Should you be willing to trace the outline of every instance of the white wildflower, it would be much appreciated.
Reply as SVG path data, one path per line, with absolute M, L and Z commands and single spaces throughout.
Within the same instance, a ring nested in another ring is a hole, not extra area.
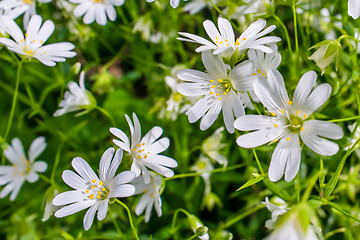
M 238 145 L 245 148 L 253 148 L 271 142 L 279 141 L 273 153 L 268 173 L 270 181 L 277 181 L 281 179 L 285 170 L 285 180 L 290 181 L 295 177 L 299 169 L 301 157 L 300 139 L 313 151 L 321 155 L 330 156 L 336 154 L 340 147 L 335 143 L 326 139 L 339 139 L 343 137 L 343 132 L 341 127 L 333 123 L 324 121 L 312 120 L 308 117 L 327 101 L 331 93 L 331 87 L 328 83 L 321 84 L 313 90 L 316 80 L 316 73 L 312 71 L 305 73 L 301 78 L 296 88 L 294 95 L 293 100 L 289 99 L 282 76 L 278 72 L 270 71 L 268 77 L 268 83 L 257 79 L 254 85 L 256 95 L 264 106 L 266 107 L 271 116 L 248 115 L 238 118 L 235 122 L 235 127 L 242 131 L 254 131 L 240 136 L 237 140 Z
M 120 6 L 124 4 L 125 0 L 69 0 L 71 3 L 78 4 L 74 10 L 74 16 L 79 17 L 84 16 L 82 21 L 86 24 L 90 24 L 96 21 L 100 25 L 106 25 L 108 19 L 111 21 L 115 21 L 117 16 L 115 6 Z
M 202 118 L 200 125 L 200 130 L 206 130 L 215 122 L 221 110 L 223 111 L 223 115 L 226 128 L 230 133 L 234 133 L 234 116 L 237 118 L 245 114 L 243 104 L 238 92 L 242 92 L 245 93 L 253 90 L 253 84 L 254 76 L 252 75 L 253 71 L 253 65 L 250 61 L 246 61 L 239 64 L 228 73 L 228 68 L 223 62 L 222 58 L 218 55 L 214 55 L 209 51 L 202 53 L 202 61 L 208 73 L 188 69 L 182 70 L 178 72 L 178 78 L 184 82 L 179 84 L 177 88 L 178 92 L 186 96 L 203 96 L 188 112 L 188 118 L 191 123 L 195 122 Z
M 114 139 L 113 142 L 118 146 L 130 154 L 133 160 L 131 171 L 135 172 L 137 178 L 142 173 L 146 185 L 150 182 L 150 171 L 146 168 L 149 168 L 158 173 L 166 177 L 171 177 L 175 174 L 170 168 L 177 167 L 177 163 L 174 159 L 158 154 L 168 149 L 170 142 L 168 138 L 157 139 L 162 135 L 163 131 L 161 127 L 155 126 L 142 138 L 141 137 L 141 125 L 135 113 L 133 113 L 133 124 L 129 117 L 125 114 L 131 133 L 131 142 L 125 133 L 119 129 L 115 128 L 110 128 L 110 132 L 121 140 Z
M 36 182 L 39 179 L 38 172 L 41 173 L 46 171 L 47 167 L 47 163 L 43 161 L 35 161 L 36 158 L 43 152 L 46 147 L 45 137 L 37 137 L 31 144 L 28 153 L 28 157 L 25 156 L 25 154 L 22 143 L 18 138 L 14 138 L 4 151 L 5 157 L 11 162 L 12 166 L 0 166 L 0 185 L 6 185 L 0 193 L 0 198 L 3 198 L 10 194 L 10 200 L 13 201 L 16 197 L 21 187 L 25 181 L 32 183 Z
M 129 183 L 134 179 L 135 175 L 132 171 L 125 171 L 115 176 L 115 174 L 121 162 L 123 152 L 120 148 L 115 152 L 115 148 L 109 148 L 104 153 L 100 161 L 99 170 L 99 178 L 84 159 L 77 157 L 72 160 L 72 166 L 78 174 L 75 173 L 69 170 L 65 170 L 62 175 L 63 181 L 75 190 L 63 192 L 56 196 L 53 200 L 53 204 L 56 206 L 66 205 L 54 213 L 55 217 L 59 218 L 68 216 L 85 209 L 89 208 L 84 217 L 83 225 L 85 230 L 87 230 L 91 227 L 96 211 L 98 211 L 97 217 L 99 221 L 103 220 L 106 217 L 110 198 L 127 197 L 133 195 L 135 191 L 135 187 Z
M 202 151 L 213 160 L 218 163 L 224 165 L 224 167 L 226 167 L 228 162 L 227 158 L 222 154 L 221 155 L 220 151 L 227 146 L 222 142 L 224 133 L 223 134 L 224 128 L 225 127 L 220 127 L 222 128 L 217 129 L 211 136 L 205 139 L 202 145 Z
M 43 3 L 47 3 L 52 1 L 50 0 L 3 0 L 0 4 L 0 8 L 2 8 L 9 14 L 7 14 L 11 19 L 15 19 L 21 15 L 24 14 L 23 21 L 24 24 L 24 28 L 27 29 L 30 20 L 32 16 L 36 14 L 36 2 Z
M 270 229 L 274 229 L 275 227 L 275 223 L 279 216 L 282 215 L 288 211 L 288 208 L 286 202 L 282 199 L 278 197 L 275 197 L 273 201 L 276 204 L 271 203 L 268 198 L 269 197 L 266 197 L 265 202 L 262 202 L 267 208 L 271 213 L 271 219 L 267 220 L 265 224 L 266 227 Z
M 43 46 L 43 45 L 48 39 L 54 31 L 55 27 L 54 23 L 50 20 L 45 21 L 42 26 L 42 18 L 38 15 L 33 15 L 30 20 L 28 30 L 25 34 L 25 38 L 20 28 L 12 19 L 8 18 L 3 18 L 5 25 L 4 27 L 6 31 L 13 39 L 13 40 L 6 38 L 0 38 L 0 43 L 6 45 L 9 50 L 24 56 L 26 58 L 35 58 L 44 64 L 48 66 L 55 66 L 57 62 L 64 62 L 68 58 L 74 57 L 76 53 L 72 51 L 75 46 L 71 43 L 67 42 L 63 42 L 50 44 Z
M 161 177 L 155 174 L 151 173 L 150 175 L 151 181 L 146 185 L 142 176 L 136 178 L 131 182 L 135 187 L 135 191 L 134 195 L 143 194 L 136 206 L 135 211 L 136 215 L 141 215 L 145 210 L 145 222 L 148 222 L 150 218 L 153 207 L 160 218 L 162 215 L 162 211 L 161 209 L 162 203 L 160 195 L 160 191 L 161 187 L 162 179 Z
M 60 116 L 69 112 L 72 112 L 84 109 L 85 110 L 89 110 L 93 107 L 94 103 L 94 99 L 91 94 L 85 87 L 85 73 L 82 71 L 80 75 L 79 81 L 79 85 L 76 83 L 72 81 L 68 83 L 68 87 L 70 91 L 66 91 L 64 94 L 64 99 L 59 103 L 59 107 L 62 109 L 58 109 L 54 114 L 55 117 Z
M 219 32 L 215 25 L 212 21 L 208 20 L 204 21 L 203 25 L 208 35 L 213 42 L 211 42 L 203 38 L 193 34 L 181 32 L 178 33 L 183 37 L 177 38 L 179 40 L 193 42 L 198 43 L 202 45 L 196 49 L 196 52 L 202 52 L 210 50 L 214 50 L 213 54 L 217 55 L 226 51 L 229 50 L 231 54 L 226 54 L 231 56 L 233 52 L 237 49 L 239 51 L 250 49 L 257 49 L 263 51 L 267 53 L 271 53 L 272 49 L 265 45 L 277 42 L 281 40 L 279 37 L 272 36 L 268 36 L 264 37 L 263 36 L 271 32 L 276 28 L 275 25 L 272 25 L 264 30 L 263 30 L 266 24 L 266 20 L 259 20 L 251 24 L 235 41 L 235 37 L 233 29 L 230 22 L 226 19 L 219 17 L 218 24 Z

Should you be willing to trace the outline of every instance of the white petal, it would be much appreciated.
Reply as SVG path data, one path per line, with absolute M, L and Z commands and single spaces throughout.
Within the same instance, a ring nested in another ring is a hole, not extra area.
M 79 202 L 85 199 L 86 197 L 84 194 L 76 190 L 71 190 L 73 191 L 67 191 L 59 194 L 55 196 L 52 202 L 53 205 L 58 206 Z
M 101 221 L 106 217 L 108 209 L 108 206 L 109 198 L 104 199 L 101 203 L 100 201 L 98 211 L 97 218 L 100 222 Z
M 286 131 L 284 128 L 273 128 L 275 129 L 265 130 L 260 130 L 245 134 L 240 136 L 236 141 L 236 142 L 240 147 L 247 148 L 252 148 L 263 145 L 271 141 L 273 141 L 277 139 L 283 135 Z
M 218 116 L 222 108 L 222 102 L 219 100 L 215 100 L 215 102 L 211 107 L 210 109 L 205 115 L 202 119 L 200 125 L 200 129 L 203 130 L 203 131 L 207 129 L 214 123 Z
M 177 8 L 180 2 L 180 0 L 170 0 L 170 4 L 173 8 Z
M 114 177 L 117 170 L 121 162 L 123 156 L 123 152 L 122 149 L 118 149 L 115 153 L 115 155 L 112 162 L 111 162 L 110 166 L 108 170 L 108 172 L 105 179 L 104 180 L 112 179 Z
M 141 171 L 141 167 L 137 161 L 138 160 L 134 160 L 131 167 L 131 171 L 135 173 L 136 175 L 136 177 L 140 175 Z
M 90 182 L 90 181 L 94 180 L 94 179 L 98 181 L 99 179 L 86 161 L 80 157 L 77 157 L 72 160 L 72 166 L 81 177 Z
M 300 165 L 301 155 L 299 140 L 298 135 L 290 133 L 286 135 L 280 140 L 273 153 L 268 172 L 270 181 L 276 182 L 282 178 L 284 170 L 286 166 L 285 179 L 287 181 L 291 181 L 296 175 L 298 171 Z
M 190 123 L 192 123 L 198 121 L 208 110 L 212 105 L 213 104 L 213 100 L 211 99 L 211 95 L 209 94 L 210 95 L 206 95 L 196 102 L 195 105 L 190 108 L 188 112 L 188 119 Z
M 129 139 L 125 133 L 119 129 L 115 128 L 110 128 L 110 132 L 121 140 L 122 141 L 114 140 L 112 141 L 118 146 L 124 150 L 128 152 L 130 152 L 130 143 Z
M 141 126 L 139 121 L 135 113 L 133 113 L 134 132 L 132 136 L 132 146 L 133 146 L 139 142 L 141 137 Z
M 140 215 L 144 210 L 146 206 L 147 206 L 150 201 L 152 201 L 152 200 L 148 194 L 144 194 L 140 199 L 135 208 L 135 211 L 136 215 Z
M 357 0 L 348 0 L 348 12 L 349 16 L 350 16 L 355 19 L 357 19 L 360 15 L 360 2 Z
M 332 89 L 330 85 L 331 84 L 325 83 L 321 84 L 319 86 L 315 88 L 307 99 L 305 104 L 303 107 L 307 110 L 309 115 L 315 111 L 320 107 L 329 99 Z
M 205 67 L 208 72 L 213 78 L 220 79 L 226 78 L 227 74 L 226 73 L 226 69 L 221 57 L 221 56 L 212 54 L 211 51 L 207 51 L 202 53 L 202 60 Z
M 316 74 L 314 71 L 309 71 L 302 75 L 301 79 L 299 81 L 295 90 L 293 100 L 294 100 L 294 104 L 297 104 L 297 106 L 303 106 L 307 99 L 316 82 L 317 75 Z
M 142 138 L 141 142 L 145 143 L 147 145 L 154 143 L 155 140 L 159 138 L 162 134 L 163 133 L 163 129 L 161 127 L 155 126 Z
M 85 231 L 89 230 L 92 225 L 94 218 L 96 212 L 98 208 L 98 205 L 96 204 L 92 206 L 91 206 L 87 212 L 86 213 L 84 217 L 83 223 Z
M 144 164 L 149 168 L 158 173 L 166 177 L 170 177 L 174 176 L 174 172 L 170 169 L 161 165 L 155 163 L 145 162 Z M 148 170 L 144 171 L 144 169 L 143 168 L 144 179 L 145 184 L 148 184 L 150 181 L 150 175 L 148 180 L 147 178 L 149 176 L 144 176 L 150 173 L 149 172 Z M 145 172 L 145 175 L 144 173 Z
M 156 164 L 157 164 L 168 167 L 173 168 L 178 166 L 177 162 L 173 159 L 169 157 L 161 155 L 150 155 L 146 161 L 146 162 L 150 162 Z
M 300 131 L 300 135 L 306 146 L 307 146 L 312 150 L 320 155 L 329 156 L 336 154 L 339 150 L 339 146 L 335 143 L 318 136 L 330 137 L 334 137 L 334 139 L 338 139 L 342 137 L 342 129 L 335 124 L 328 123 L 321 121 L 311 120 L 309 121 L 305 121 L 303 125 L 303 131 Z M 327 130 L 326 127 L 330 127 Z M 320 125 L 325 124 L 322 126 Z
M 110 193 L 109 194 L 109 198 L 111 198 L 116 197 L 114 198 L 123 197 L 128 197 L 134 194 L 135 192 L 135 187 L 133 185 L 129 184 L 123 184 L 119 186 L 118 185 L 115 189 L 111 189 Z
M 37 172 L 45 172 L 47 168 L 47 163 L 43 161 L 37 161 L 33 164 L 32 171 Z
M 253 89 L 254 82 L 256 78 L 252 75 L 254 68 L 253 63 L 250 61 L 244 61 L 236 66 L 230 73 L 229 75 L 229 79 L 230 79 L 235 89 L 236 90 L 240 92 L 252 91 Z
M 72 171 L 70 170 L 65 170 L 64 172 L 63 170 L 62 178 L 65 183 L 69 186 L 74 189 L 82 190 L 87 188 L 86 181 L 78 175 Z
M 169 148 L 170 142 L 168 138 L 162 138 L 160 139 L 149 146 L 148 148 L 151 152 L 152 155 L 155 155 L 164 151 Z
M 29 149 L 29 161 L 32 162 L 33 162 L 35 158 L 36 158 L 43 152 L 47 145 L 44 137 L 37 137 L 32 143 Z
M 218 27 L 220 32 L 224 39 L 228 41 L 228 42 L 231 47 L 234 43 L 234 40 L 235 38 L 233 29 L 230 22 L 226 19 L 221 17 L 219 17 L 218 22 Z
M 107 178 L 109 167 L 110 169 L 110 164 L 112 160 L 113 154 L 114 156 L 115 149 L 111 147 L 112 148 L 108 148 L 103 154 L 100 161 L 99 168 L 99 173 L 100 179 L 105 180 Z
M 38 174 L 37 174 L 33 171 L 31 171 L 31 173 L 30 171 L 26 177 L 26 180 L 31 183 L 32 183 L 36 182 L 39 178 Z
M 136 174 L 134 172 L 130 171 L 126 171 L 122 172 L 115 176 L 114 180 L 113 178 L 113 184 L 116 185 L 114 186 L 119 185 L 131 182 L 135 177 Z
M 277 118 L 263 115 L 245 115 L 235 120 L 234 125 L 236 129 L 243 131 L 264 130 L 268 130 L 277 128 L 274 126 L 276 123 L 277 127 L 282 127 L 284 124 L 278 119 Z
M 91 206 L 96 203 L 96 200 L 86 200 L 88 201 L 83 201 L 74 203 L 63 207 L 54 213 L 54 216 L 58 218 L 60 218 L 68 216 L 80 211 L 81 211 Z
M 244 115 L 245 113 L 242 102 L 240 100 L 239 96 L 238 96 L 232 91 L 228 93 L 226 99 L 224 96 L 223 103 L 223 110 L 222 108 L 223 113 L 223 117 L 226 128 L 229 133 L 233 133 L 235 129 L 234 128 L 234 114 L 236 118 L 237 117 Z

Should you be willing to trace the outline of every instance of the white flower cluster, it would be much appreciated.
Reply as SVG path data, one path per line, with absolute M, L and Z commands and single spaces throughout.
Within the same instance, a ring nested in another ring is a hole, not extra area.
M 253 148 L 268 143 L 279 142 L 273 153 L 268 173 L 270 181 L 279 181 L 285 173 L 285 181 L 291 181 L 299 171 L 301 156 L 300 139 L 311 149 L 318 154 L 329 156 L 336 154 L 339 149 L 338 145 L 326 139 L 341 139 L 343 135 L 342 128 L 333 123 L 313 119 L 312 114 L 327 101 L 331 93 L 331 86 L 323 83 L 314 89 L 316 81 L 316 73 L 311 71 L 304 74 L 299 82 L 292 100 L 288 96 L 282 75 L 277 69 L 281 61 L 281 56 L 275 43 L 281 39 L 271 36 L 263 36 L 274 30 L 276 26 L 271 26 L 263 30 L 266 24 L 265 20 L 258 20 L 252 24 L 235 40 L 233 29 L 229 21 L 220 17 L 218 21 L 219 31 L 215 27 L 214 23 L 208 20 L 204 21 L 204 27 L 212 42 L 190 33 L 179 33 L 183 38 L 177 38 L 180 40 L 198 43 L 202 45 L 195 50 L 202 53 L 202 60 L 207 72 L 202 72 L 195 70 L 180 70 L 177 75 L 183 82 L 177 85 L 177 91 L 186 96 L 197 96 L 201 98 L 188 111 L 188 118 L 191 123 L 196 122 L 201 118 L 200 129 L 205 131 L 214 123 L 221 111 L 222 111 L 226 129 L 231 133 L 236 129 L 243 131 L 254 131 L 239 137 L 236 142 L 240 147 Z M 245 115 L 245 108 L 252 106 L 251 99 L 255 102 L 260 102 L 266 108 L 268 115 Z M 247 54 L 248 60 L 242 61 L 236 65 L 228 64 L 237 54 L 243 55 Z

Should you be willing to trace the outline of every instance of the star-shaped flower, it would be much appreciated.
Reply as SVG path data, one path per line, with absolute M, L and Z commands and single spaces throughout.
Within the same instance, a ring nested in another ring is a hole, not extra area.
M 99 178 L 84 159 L 77 157 L 72 160 L 72 165 L 77 174 L 69 170 L 65 170 L 62 175 L 62 177 L 65 183 L 74 189 L 74 190 L 63 192 L 56 196 L 53 200 L 53 204 L 56 206 L 66 205 L 55 212 L 54 216 L 59 218 L 68 216 L 85 209 L 89 208 L 84 217 L 84 229 L 87 230 L 91 227 L 96 211 L 98 211 L 97 217 L 99 221 L 103 220 L 106 216 L 108 208 L 109 200 L 111 198 L 127 197 L 133 195 L 135 191 L 135 187 L 129 183 L 134 179 L 135 175 L 132 171 L 125 171 L 115 176 L 116 171 L 120 165 L 123 153 L 122 149 L 118 149 L 115 154 L 115 148 L 109 148 L 104 153 L 100 161 L 99 170 Z
M 50 20 L 45 21 L 42 26 L 42 18 L 38 15 L 33 15 L 30 20 L 27 32 L 25 34 L 25 38 L 19 26 L 11 19 L 3 17 L 3 21 L 5 24 L 4 28 L 7 33 L 13 38 L 13 40 L 6 38 L 0 38 L 0 43 L 1 43 L 7 46 L 9 50 L 24 56 L 26 58 L 30 59 L 35 58 L 44 64 L 48 66 L 55 66 L 57 62 L 64 62 L 68 58 L 74 57 L 76 53 L 72 51 L 75 46 L 71 43 L 67 42 L 63 42 L 50 44 L 43 46 L 43 45 L 48 39 L 54 31 L 55 27 L 54 23 Z
M 47 163 L 43 161 L 35 161 L 36 158 L 43 152 L 46 147 L 45 137 L 39 137 L 34 140 L 30 146 L 28 154 L 28 159 L 25 155 L 22 143 L 18 138 L 14 138 L 11 143 L 11 145 L 8 145 L 4 152 L 5 157 L 11 162 L 12 166 L 0 166 L 0 185 L 6 185 L 2 190 L 0 194 L 0 198 L 3 198 L 10 194 L 10 200 L 13 201 L 16 197 L 21 187 L 25 181 L 32 183 L 36 182 L 39 178 L 37 172 L 45 172 L 47 168 Z
M 141 137 L 141 125 L 135 113 L 133 113 L 133 124 L 129 117 L 125 114 L 131 133 L 131 142 L 125 133 L 119 129 L 115 128 L 110 128 L 111 133 L 121 140 L 114 139 L 113 142 L 118 146 L 130 154 L 133 161 L 131 169 L 138 177 L 142 172 L 145 184 L 150 183 L 150 171 L 146 168 L 149 168 L 158 173 L 166 177 L 171 177 L 175 174 L 170 168 L 177 167 L 177 163 L 174 159 L 158 154 L 164 151 L 169 147 L 170 143 L 168 138 L 157 139 L 162 135 L 163 131 L 161 127 L 155 126 L 142 138 Z
M 331 87 L 328 83 L 321 84 L 313 90 L 317 77 L 315 72 L 311 71 L 304 74 L 301 78 L 297 86 L 292 101 L 288 96 L 282 76 L 279 72 L 270 71 L 268 77 L 268 82 L 257 79 L 254 85 L 255 92 L 260 101 L 268 111 L 271 116 L 248 115 L 238 118 L 234 124 L 236 128 L 242 131 L 254 131 L 240 136 L 237 140 L 238 145 L 245 148 L 253 148 L 271 142 L 279 141 L 273 153 L 268 173 L 270 181 L 277 181 L 281 179 L 285 170 L 285 180 L 290 181 L 295 177 L 299 169 L 301 157 L 300 139 L 312 150 L 321 155 L 330 156 L 336 154 L 340 147 L 335 143 L 326 139 L 340 139 L 344 136 L 342 128 L 334 123 L 312 119 L 310 117 L 313 113 L 327 101 L 331 93 Z

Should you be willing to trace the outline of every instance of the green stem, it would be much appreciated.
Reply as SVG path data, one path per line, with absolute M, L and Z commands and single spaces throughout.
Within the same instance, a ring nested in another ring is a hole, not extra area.
M 51 179 L 42 174 L 38 174 L 39 177 L 46 182 L 51 185 L 52 183 Z
M 19 87 L 20 78 L 22 67 L 23 61 L 20 61 L 18 65 L 16 81 L 15 89 L 12 104 L 12 106 L 9 119 L 6 130 L 4 136 L 4 140 L 5 142 L 7 138 L 10 131 L 13 120 L 15 110 L 16 106 L 17 99 Z
M 283 29 L 285 33 L 287 41 L 287 43 L 289 50 L 291 54 L 292 57 L 293 53 L 293 52 L 291 43 L 289 33 L 285 25 L 279 17 L 274 14 L 273 16 L 279 23 Z
M 295 39 L 296 52 L 298 56 L 299 51 L 298 42 L 298 37 L 297 22 L 297 17 L 296 12 L 295 1 L 292 5 L 293 17 L 294 21 L 294 25 Z
M 205 173 L 211 173 L 224 172 L 237 169 L 242 167 L 246 166 L 246 163 L 241 163 L 243 164 L 240 164 L 225 168 L 220 168 L 210 171 L 206 171 L 190 173 L 180 174 L 174 176 L 169 178 L 165 178 L 164 180 L 166 181 L 180 178 L 184 178 L 188 177 L 199 176 Z
M 358 222 L 360 222 L 360 220 L 354 217 L 347 212 L 341 209 L 338 205 L 323 198 L 322 201 L 326 204 L 335 209 L 344 215 Z
M 345 163 L 345 161 L 350 154 L 358 147 L 358 143 L 360 142 L 360 137 L 347 151 L 341 160 L 334 174 L 325 187 L 325 196 L 326 198 L 329 197 L 335 188 L 339 179 L 340 175 Z
M 98 106 L 96 106 L 96 109 L 100 111 L 102 113 L 110 120 L 112 125 L 115 127 L 116 127 L 115 121 L 114 120 L 110 114 L 104 109 Z
M 324 237 L 324 239 L 327 239 L 338 233 L 344 233 L 346 230 L 346 228 L 338 228 L 340 229 L 336 229 L 332 231 L 327 233 Z
M 51 180 L 52 184 L 55 184 L 55 175 L 58 164 L 60 160 L 61 152 L 62 149 L 64 144 L 65 143 L 61 142 L 58 148 L 58 150 L 56 154 L 54 164 L 51 175 Z
M 353 116 L 355 117 L 351 117 L 339 119 L 330 120 L 327 122 L 341 122 L 355 120 L 360 118 L 360 116 Z
M 177 230 L 175 228 L 177 217 L 180 212 L 184 213 L 187 216 L 191 215 L 185 210 L 181 208 L 180 208 L 176 210 L 173 217 L 171 227 L 171 233 L 174 234 L 175 234 L 175 233 Z
M 264 174 L 264 172 L 262 168 L 261 164 L 259 160 L 256 152 L 254 148 L 252 149 L 253 151 L 253 153 L 258 166 L 260 171 L 263 176 Z
M 261 209 L 267 207 L 263 204 L 256 205 L 258 206 L 249 209 L 243 213 L 227 221 L 224 225 L 224 229 L 228 228 L 232 225 L 246 217 L 255 212 L 256 212 Z
M 224 14 L 216 5 L 212 0 L 208 0 L 214 8 L 221 16 L 229 21 L 235 30 L 236 29 L 239 33 L 241 32 L 240 28 L 239 28 Z
M 126 205 L 116 198 L 115 201 L 126 209 L 129 219 L 129 222 L 131 227 L 133 231 L 133 233 L 136 239 L 139 240 L 139 238 L 137 234 L 137 232 L 134 226 L 132 219 L 131 213 L 129 209 Z

